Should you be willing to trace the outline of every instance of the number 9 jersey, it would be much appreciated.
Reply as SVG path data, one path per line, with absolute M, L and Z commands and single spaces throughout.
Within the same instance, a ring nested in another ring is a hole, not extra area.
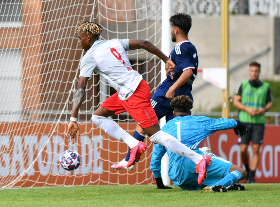
M 129 40 L 127 39 L 122 40 L 116 39 L 110 40 L 99 40 L 95 41 L 91 48 L 88 50 L 81 60 L 80 77 L 86 77 L 91 78 L 94 71 L 105 78 L 112 88 L 113 87 L 118 93 L 118 97 L 122 100 L 127 100 L 135 91 L 142 79 L 142 77 L 137 71 L 133 70 L 130 63 L 126 53 L 129 49 Z

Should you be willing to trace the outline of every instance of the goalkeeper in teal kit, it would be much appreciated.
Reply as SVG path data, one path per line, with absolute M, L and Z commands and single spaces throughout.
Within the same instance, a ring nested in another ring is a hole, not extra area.
M 196 152 L 202 155 L 208 154 L 212 157 L 211 164 L 208 168 L 207 176 L 201 186 L 197 182 L 198 175 L 195 171 L 195 164 L 187 158 L 177 155 L 161 145 L 155 144 L 153 151 L 151 162 L 151 169 L 153 172 L 159 189 L 166 189 L 171 188 L 163 185 L 161 174 L 161 160 L 166 151 L 169 157 L 168 170 L 168 174 L 174 185 L 183 188 L 181 189 L 198 190 L 204 187 L 204 191 L 225 192 L 228 190 L 243 190 L 246 188 L 239 184 L 235 184 L 240 180 L 246 178 L 246 171 L 239 167 L 215 155 L 208 151 L 201 150 L 198 148 L 200 143 L 208 136 L 219 130 L 234 129 L 235 133 L 243 136 L 247 131 L 247 126 L 233 119 L 219 118 L 221 119 L 213 119 L 202 116 L 193 116 L 189 115 L 190 109 L 192 108 L 193 102 L 188 96 L 183 95 L 177 97 L 171 101 L 171 106 L 174 110 L 174 114 L 175 118 L 169 121 L 161 130 L 177 138 L 185 145 Z

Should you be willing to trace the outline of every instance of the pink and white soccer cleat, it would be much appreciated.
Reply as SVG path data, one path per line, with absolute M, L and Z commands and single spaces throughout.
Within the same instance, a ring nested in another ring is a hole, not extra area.
M 147 148 L 146 144 L 141 141 L 139 141 L 139 142 L 135 147 L 131 148 L 130 153 L 130 157 L 126 167 L 128 168 L 129 167 L 134 164 L 134 163 L 139 161 L 140 157 L 145 151 Z
M 207 171 L 208 167 L 209 166 L 211 161 L 211 157 L 208 155 L 203 155 L 203 159 L 197 164 L 196 169 L 196 173 L 200 174 L 198 176 L 198 184 L 202 184 L 206 176 Z
M 128 168 L 126 167 L 128 162 L 124 159 L 119 162 L 115 164 L 111 165 L 111 168 L 115 170 L 118 170 L 125 169 L 129 171 L 132 171 L 134 169 L 134 165 L 132 165 L 129 167 Z

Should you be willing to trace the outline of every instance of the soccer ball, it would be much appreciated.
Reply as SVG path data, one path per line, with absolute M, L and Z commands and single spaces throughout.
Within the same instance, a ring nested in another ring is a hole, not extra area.
M 63 168 L 68 171 L 72 171 L 78 168 L 80 164 L 80 156 L 77 151 L 73 150 L 67 150 L 63 152 L 60 157 L 60 164 L 62 167 Z

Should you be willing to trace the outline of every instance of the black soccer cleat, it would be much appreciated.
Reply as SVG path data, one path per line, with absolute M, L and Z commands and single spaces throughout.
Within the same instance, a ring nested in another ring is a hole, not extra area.
M 225 187 L 221 185 L 214 185 L 216 186 L 212 186 L 212 191 L 215 192 L 227 192 L 227 191 L 226 187 Z
M 227 188 L 228 191 L 232 190 L 236 190 L 240 191 L 241 190 L 245 190 L 245 187 L 243 185 L 235 183 L 235 184 L 232 185 L 228 187 Z
M 214 186 L 208 187 L 210 186 L 208 186 L 204 188 L 203 189 L 204 192 L 227 192 L 227 188 L 221 185 L 216 185 Z

